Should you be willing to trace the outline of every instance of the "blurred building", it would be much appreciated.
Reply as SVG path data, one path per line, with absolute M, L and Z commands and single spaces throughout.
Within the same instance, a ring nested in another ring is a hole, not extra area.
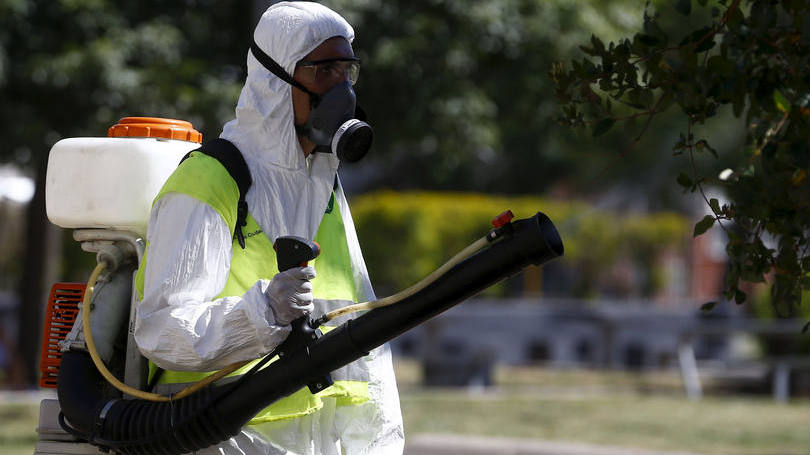
M 701 316 L 696 306 L 688 303 L 658 306 L 645 302 L 631 302 L 604 301 L 595 306 L 587 302 L 567 299 L 551 299 L 540 304 L 534 299 L 473 299 L 448 311 L 430 322 L 404 334 L 392 342 L 395 354 L 432 359 L 451 359 L 455 362 L 495 362 L 514 365 L 537 364 L 558 367 L 583 367 L 627 369 L 657 369 L 677 366 L 675 355 L 680 339 L 699 323 Z M 724 355 L 721 351 L 713 355 Z

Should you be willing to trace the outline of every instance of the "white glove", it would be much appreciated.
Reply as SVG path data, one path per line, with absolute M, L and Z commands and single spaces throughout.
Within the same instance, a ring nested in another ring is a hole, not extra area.
M 304 315 L 310 314 L 314 309 L 312 287 L 311 281 L 316 275 L 315 269 L 310 266 L 305 267 L 295 267 L 279 273 L 273 277 L 270 284 L 265 292 L 268 302 L 274 316 L 276 325 L 284 326 Z

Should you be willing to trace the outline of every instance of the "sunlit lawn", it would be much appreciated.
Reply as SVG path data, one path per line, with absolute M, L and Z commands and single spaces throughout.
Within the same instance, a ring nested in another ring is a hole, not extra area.
M 810 400 L 795 400 L 786 405 L 775 404 L 769 397 L 710 396 L 697 403 L 684 398 L 677 375 L 673 373 L 639 374 L 577 370 L 560 370 L 521 368 L 499 369 L 496 375 L 497 386 L 488 390 L 428 389 L 418 387 L 420 376 L 418 365 L 413 362 L 397 361 L 397 371 L 407 436 L 423 433 L 452 433 L 540 439 L 714 454 L 789 454 L 810 453 Z M 35 438 L 38 404 L 0 404 L 0 455 L 32 454 Z
M 407 436 L 422 433 L 451 433 L 539 439 L 713 454 L 810 454 L 810 400 L 794 400 L 786 405 L 777 404 L 768 396 L 751 397 L 712 395 L 697 402 L 686 399 L 677 372 L 644 374 L 585 370 L 562 370 L 523 368 L 498 369 L 495 379 L 497 387 L 486 390 L 425 389 L 417 387 L 420 376 L 418 365 L 410 362 L 398 362 L 398 370 L 401 386 L 401 397 Z
M 0 454 L 5 455 L 32 455 L 36 439 L 36 430 L 39 407 L 39 403 L 23 404 L 12 404 L 0 403 Z
M 407 434 L 430 433 L 457 433 L 554 440 L 678 451 L 732 454 L 766 454 L 807 453 L 810 449 L 810 403 L 778 406 L 767 401 L 734 399 L 710 399 L 695 403 L 672 397 L 637 397 L 625 396 L 578 399 L 560 399 L 519 394 L 494 394 L 472 395 L 461 392 L 422 391 L 404 394 L 402 400 Z

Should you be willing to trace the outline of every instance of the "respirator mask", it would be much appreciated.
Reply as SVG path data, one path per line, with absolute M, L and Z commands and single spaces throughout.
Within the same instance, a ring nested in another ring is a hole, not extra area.
M 356 162 L 365 156 L 370 149 L 373 138 L 373 130 L 366 120 L 365 113 L 356 104 L 356 97 L 352 87 L 352 80 L 347 80 L 335 86 L 323 95 L 313 93 L 293 78 L 277 63 L 268 55 L 262 51 L 254 41 L 251 46 L 251 52 L 266 69 L 289 84 L 298 88 L 310 95 L 310 113 L 304 125 L 296 126 L 296 132 L 316 144 L 315 153 L 334 153 L 341 161 Z

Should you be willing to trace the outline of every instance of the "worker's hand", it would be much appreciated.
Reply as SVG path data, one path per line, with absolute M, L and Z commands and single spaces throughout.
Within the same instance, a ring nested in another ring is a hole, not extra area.
M 310 266 L 305 267 L 295 267 L 275 275 L 265 293 L 268 300 L 268 304 L 271 308 L 277 325 L 287 325 L 292 321 L 310 313 L 314 310 L 312 287 L 311 281 L 316 275 L 315 269 Z

